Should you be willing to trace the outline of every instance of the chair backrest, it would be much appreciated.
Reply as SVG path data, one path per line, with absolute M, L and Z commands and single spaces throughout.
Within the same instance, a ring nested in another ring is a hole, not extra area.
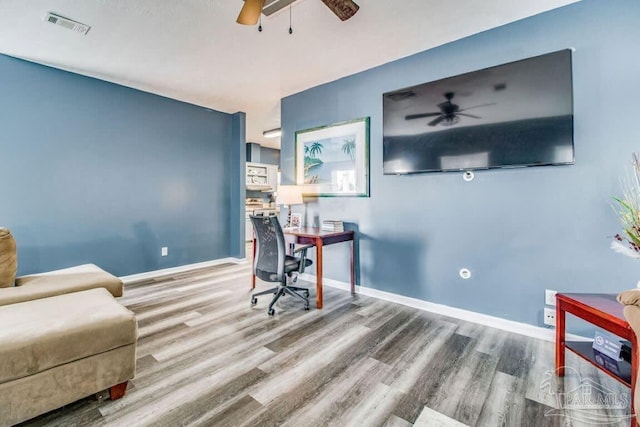
M 254 272 L 257 277 L 263 280 L 271 282 L 281 282 L 285 279 L 284 274 L 284 264 L 286 251 L 284 235 L 278 219 L 274 214 L 269 216 L 250 216 L 255 232 L 257 248 L 254 263 Z

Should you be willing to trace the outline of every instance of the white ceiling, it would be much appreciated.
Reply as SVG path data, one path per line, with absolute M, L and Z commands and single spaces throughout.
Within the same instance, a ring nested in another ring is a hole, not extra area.
M 279 141 L 263 139 L 262 131 L 280 126 L 280 99 L 291 94 L 479 32 L 577 1 L 569 0 L 356 0 L 361 10 L 351 19 L 342 23 L 320 0 L 298 0 L 292 8 L 294 34 L 289 36 L 289 9 L 263 19 L 264 32 L 259 33 L 256 27 L 237 25 L 235 20 L 242 5 L 242 0 L 0 0 L 0 52 L 25 59 L 229 113 L 243 111 L 247 112 L 247 140 L 271 147 L 279 147 Z M 87 36 L 42 21 L 47 12 L 53 12 L 91 26 Z

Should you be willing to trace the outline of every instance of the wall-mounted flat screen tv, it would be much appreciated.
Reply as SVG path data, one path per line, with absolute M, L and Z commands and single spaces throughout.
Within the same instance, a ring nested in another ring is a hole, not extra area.
M 383 174 L 405 174 L 442 171 L 453 171 L 494 168 L 574 164 L 571 49 L 564 50 L 410 87 L 383 94 Z

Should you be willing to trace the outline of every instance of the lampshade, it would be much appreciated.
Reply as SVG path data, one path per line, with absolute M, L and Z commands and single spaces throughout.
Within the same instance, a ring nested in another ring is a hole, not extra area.
M 276 197 L 276 205 L 295 205 L 304 203 L 302 193 L 302 187 L 295 185 L 280 185 L 277 190 Z

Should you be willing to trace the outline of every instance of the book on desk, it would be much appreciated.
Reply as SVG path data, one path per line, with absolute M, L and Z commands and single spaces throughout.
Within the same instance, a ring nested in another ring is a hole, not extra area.
M 321 225 L 321 229 L 327 231 L 331 231 L 340 232 L 344 231 L 344 226 L 343 221 L 339 220 L 323 220 Z

